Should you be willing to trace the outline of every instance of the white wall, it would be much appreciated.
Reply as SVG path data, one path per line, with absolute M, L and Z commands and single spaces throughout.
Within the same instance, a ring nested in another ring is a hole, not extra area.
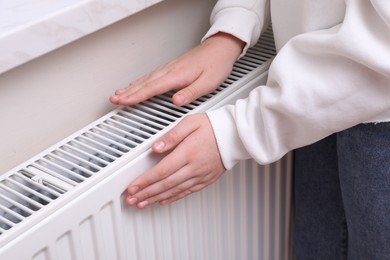
M 124 87 L 132 80 L 150 71 L 157 66 L 168 61 L 196 44 L 209 27 L 209 15 L 215 1 L 203 0 L 166 0 L 161 3 L 48 54 L 12 70 L 0 75 L 0 174 L 7 171 L 115 108 L 108 101 L 108 97 L 118 88 Z

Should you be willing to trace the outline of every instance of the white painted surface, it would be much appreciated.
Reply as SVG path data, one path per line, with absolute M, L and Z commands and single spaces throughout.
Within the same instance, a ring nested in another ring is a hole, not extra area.
M 11 1 L 0 1 L 0 73 L 4 72 L 12 68 L 31 60 L 71 42 L 140 11 L 163 0 L 134 0 L 130 1 L 122 0 L 62 0 L 58 1 L 44 0 L 13 0 Z
M 215 1 L 203 0 L 194 1 L 188 0 L 166 0 L 160 3 L 58 49 L 6 72 L 0 75 L 0 174 L 5 172 L 105 114 L 115 108 L 108 101 L 108 97 L 118 88 L 124 87 L 132 80 L 150 71 L 157 66 L 168 61 L 196 44 L 209 27 L 209 15 Z

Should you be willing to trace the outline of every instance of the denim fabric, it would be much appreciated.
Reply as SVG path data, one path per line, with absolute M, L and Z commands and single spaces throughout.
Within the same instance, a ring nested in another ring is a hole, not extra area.
M 295 150 L 295 174 L 294 200 L 295 212 L 294 239 L 295 252 L 297 260 L 313 259 L 318 260 L 324 259 L 335 260 L 339 259 L 360 260 L 383 260 L 390 259 L 390 123 L 380 123 L 376 124 L 362 124 L 330 136 L 312 145 Z

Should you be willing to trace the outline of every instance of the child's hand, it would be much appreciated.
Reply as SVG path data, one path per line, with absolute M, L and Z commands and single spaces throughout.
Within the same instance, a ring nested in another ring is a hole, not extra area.
M 128 205 L 135 205 L 139 208 L 143 208 L 156 202 L 158 202 L 163 205 L 173 202 L 201 189 L 214 182 L 221 176 L 225 169 L 222 163 L 215 139 L 210 123 L 206 114 L 198 114 L 185 117 L 178 125 L 166 134 L 158 141 L 153 144 L 152 148 L 155 153 L 162 153 L 171 150 L 173 150 L 156 165 L 134 180 L 128 187 L 128 194 L 126 201 Z
M 223 33 L 218 33 L 206 40 L 201 44 L 169 63 L 163 66 L 158 68 L 153 72 L 131 83 L 126 88 L 116 91 L 114 95 L 110 97 L 110 101 L 115 104 L 124 105 L 132 105 L 143 101 L 154 96 L 162 94 L 171 90 L 180 90 L 173 97 L 173 104 L 181 106 L 189 103 L 200 97 L 213 91 L 225 80 L 230 73 L 234 63 L 242 51 L 244 43 L 238 39 L 230 35 Z

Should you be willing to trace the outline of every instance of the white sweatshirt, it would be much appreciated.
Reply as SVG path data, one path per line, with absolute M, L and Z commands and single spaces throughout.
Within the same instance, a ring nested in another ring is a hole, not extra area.
M 296 0 L 292 1 L 276 0 L 237 0 L 219 0 L 213 10 L 211 17 L 212 26 L 205 38 L 220 31 L 234 35 L 247 43 L 246 48 L 255 43 L 267 23 L 267 18 L 270 12 L 278 54 L 270 67 L 267 85 L 255 88 L 246 99 L 237 101 L 235 105 L 230 105 L 207 113 L 213 128 L 224 165 L 227 169 L 231 169 L 239 160 L 254 158 L 259 164 L 267 164 L 278 160 L 290 150 L 313 143 L 331 134 L 351 127 L 360 123 L 390 121 L 390 0 Z

